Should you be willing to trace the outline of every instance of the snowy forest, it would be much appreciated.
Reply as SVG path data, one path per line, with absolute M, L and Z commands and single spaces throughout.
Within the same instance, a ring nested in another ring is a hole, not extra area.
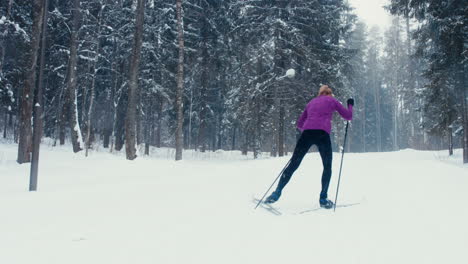
M 336 98 L 345 104 L 347 98 L 354 98 L 355 106 L 346 148 L 347 152 L 373 152 L 394 151 L 409 148 L 420 150 L 448 150 L 451 154 L 454 148 L 463 148 L 463 162 L 468 163 L 467 61 L 468 7 L 465 0 L 391 0 L 386 8 L 392 16 L 391 26 L 384 30 L 367 26 L 357 17 L 347 0 L 67 0 L 1 0 L 0 5 L 0 129 L 2 137 L 18 143 L 18 163 L 30 162 L 42 137 L 50 138 L 59 146 L 71 141 L 72 151 L 86 154 L 98 145 L 111 151 L 125 151 L 127 159 L 132 160 L 141 155 L 149 154 L 150 146 L 175 148 L 175 160 L 183 159 L 183 150 L 190 149 L 200 151 L 237 150 L 258 156 L 265 152 L 273 156 L 285 156 L 293 150 L 299 133 L 295 123 L 308 101 L 316 96 L 321 83 L 330 85 Z M 346 123 L 337 117 L 331 134 L 335 152 L 340 149 Z M 292 68 L 295 76 L 285 75 Z

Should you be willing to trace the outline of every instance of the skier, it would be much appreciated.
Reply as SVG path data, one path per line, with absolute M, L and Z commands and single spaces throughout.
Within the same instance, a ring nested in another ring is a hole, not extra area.
M 321 207 L 328 209 L 332 208 L 334 204 L 327 197 L 328 188 L 331 177 L 332 155 L 331 143 L 329 134 L 331 130 L 331 121 L 333 113 L 336 111 L 346 120 L 351 120 L 354 102 L 351 98 L 347 100 L 347 109 L 337 100 L 333 97 L 332 90 L 328 85 L 322 85 L 319 90 L 318 96 L 310 101 L 297 122 L 297 127 L 302 133 L 297 143 L 291 159 L 280 179 L 277 188 L 270 196 L 266 198 L 265 203 L 275 203 L 280 197 L 283 189 L 289 181 L 295 171 L 299 166 L 303 158 L 313 144 L 317 145 L 323 164 L 323 170 L 321 182 L 322 186 L 319 201 Z

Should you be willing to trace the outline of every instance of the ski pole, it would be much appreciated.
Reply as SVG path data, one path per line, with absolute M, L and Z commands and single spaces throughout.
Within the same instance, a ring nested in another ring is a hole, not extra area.
M 257 208 L 263 201 L 265 197 L 277 181 L 282 175 L 284 171 L 290 163 L 292 158 L 288 161 L 288 162 L 284 167 L 282 170 L 271 185 L 270 186 L 262 197 L 257 204 L 254 209 L 258 209 Z
M 342 168 L 344 155 L 345 151 L 346 142 L 348 129 L 349 123 L 349 121 L 347 121 L 345 132 L 344 142 L 343 146 L 341 162 L 340 166 L 338 182 L 337 187 L 335 200 L 334 207 L 334 212 L 336 211 L 336 207 L 338 195 L 339 188 L 341 175 Z

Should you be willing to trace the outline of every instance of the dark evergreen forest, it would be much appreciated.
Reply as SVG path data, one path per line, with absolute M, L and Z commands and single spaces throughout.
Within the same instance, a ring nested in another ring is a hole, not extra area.
M 354 13 L 346 0 L 69 0 L 1 0 L 0 5 L 0 135 L 18 144 L 18 163 L 31 162 L 34 143 L 39 138 L 51 138 L 56 145 L 70 143 L 70 151 L 87 153 L 99 146 L 114 151 L 125 151 L 128 159 L 133 159 L 140 155 L 149 154 L 150 146 L 174 148 L 178 150 L 176 159 L 182 159 L 182 149 L 194 149 L 198 151 L 238 150 L 244 153 L 253 152 L 255 157 L 265 152 L 273 156 L 285 156 L 293 150 L 298 136 L 296 122 L 308 101 L 316 96 L 321 83 L 331 85 L 336 98 L 345 104 L 347 98 L 355 98 L 354 118 L 350 125 L 347 152 L 394 151 L 409 148 L 424 150 L 463 148 L 464 163 L 468 163 L 467 65 L 468 6 L 465 0 L 390 0 L 387 9 L 393 18 L 389 29 L 368 28 Z M 335 152 L 339 150 L 343 141 L 345 122 L 336 116 L 332 137 Z M 295 76 L 285 75 L 288 70 L 294 70 Z

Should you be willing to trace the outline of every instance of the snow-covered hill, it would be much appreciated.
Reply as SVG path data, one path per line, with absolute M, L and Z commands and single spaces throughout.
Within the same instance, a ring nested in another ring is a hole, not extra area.
M 410 150 L 388 153 L 346 154 L 338 204 L 359 204 L 334 211 L 320 210 L 300 214 L 301 212 L 317 208 L 320 188 L 321 162 L 317 152 L 307 155 L 276 206 L 284 214 L 276 216 L 261 208 L 253 210 L 252 198 L 261 196 L 287 162 L 288 158 L 247 159 L 236 152 L 198 154 L 187 152 L 183 161 L 173 162 L 170 150 L 160 150 L 149 158 L 126 161 L 122 155 L 94 151 L 89 158 L 71 153 L 70 148 L 42 147 L 38 192 L 28 193 L 29 165 L 16 165 L 16 145 L 2 143 L 0 149 L 0 263 L 17 264 L 46 264 L 163 263 L 224 263 L 367 263 L 372 264 L 379 263 L 468 263 L 468 167 L 461 165 L 461 157 L 447 158 L 446 152 L 425 152 Z M 334 199 L 340 156 L 335 152 L 332 181 L 329 196 Z

